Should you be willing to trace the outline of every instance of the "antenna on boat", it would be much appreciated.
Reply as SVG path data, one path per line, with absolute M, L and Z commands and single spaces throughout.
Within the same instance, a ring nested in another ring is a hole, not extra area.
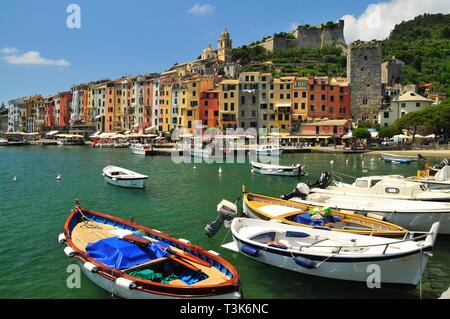
M 75 207 L 80 207 L 81 205 L 79 199 L 75 199 Z

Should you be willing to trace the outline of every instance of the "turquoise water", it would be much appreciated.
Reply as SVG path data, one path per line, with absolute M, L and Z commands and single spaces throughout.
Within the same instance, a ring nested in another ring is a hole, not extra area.
M 128 219 L 133 217 L 136 222 L 160 230 L 178 238 L 185 238 L 208 249 L 216 250 L 236 267 L 241 278 L 243 294 L 247 298 L 419 298 L 419 290 L 391 287 L 370 290 L 363 284 L 338 281 L 299 274 L 271 267 L 251 260 L 239 254 L 219 248 L 221 243 L 231 241 L 231 237 L 224 228 L 212 239 L 207 238 L 203 230 L 205 225 L 216 219 L 216 204 L 223 198 L 233 201 L 240 195 L 242 183 L 247 185 L 247 191 L 274 196 L 290 192 L 298 181 L 314 180 L 321 170 L 330 170 L 354 176 L 363 176 L 363 169 L 367 169 L 369 174 L 392 174 L 415 175 L 417 165 L 388 164 L 370 156 L 321 154 L 283 154 L 281 164 L 300 163 L 309 167 L 309 177 L 299 179 L 282 177 L 257 175 L 250 172 L 249 164 L 195 164 L 197 170 L 193 170 L 193 164 L 174 164 L 170 157 L 145 157 L 134 155 L 127 149 L 92 149 L 85 147 L 0 147 L 0 257 L 0 298 L 110 298 L 109 294 L 91 283 L 86 277 L 82 277 L 81 289 L 69 289 L 66 285 L 66 267 L 72 262 L 63 253 L 63 247 L 56 242 L 76 198 L 79 198 L 83 207 Z M 422 283 L 422 297 L 435 298 L 450 286 L 450 238 L 439 238 Z M 147 188 L 143 190 L 124 189 L 106 184 L 101 174 L 102 168 L 109 164 L 123 166 L 150 176 Z M 219 177 L 218 170 L 221 165 L 224 173 Z M 58 174 L 62 176 L 61 182 L 55 181 Z

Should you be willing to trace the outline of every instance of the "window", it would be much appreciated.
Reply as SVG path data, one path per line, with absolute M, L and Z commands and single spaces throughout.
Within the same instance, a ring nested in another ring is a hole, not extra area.
M 334 95 L 330 96 L 330 101 L 333 102 L 334 102 L 334 96 L 332 96 Z
M 320 127 L 318 126 L 314 127 L 316 128 L 316 134 L 319 134 L 320 132 Z
M 321 85 L 321 90 L 325 90 L 326 88 L 326 86 L 325 85 Z
M 294 103 L 294 109 L 298 109 L 298 103 Z
M 245 104 L 245 99 L 246 101 L 245 96 L 241 96 L 241 103 L 244 104 Z
M 406 107 L 406 103 L 401 103 L 401 107 L 404 108 Z
M 284 94 L 280 94 L 280 99 L 284 99 Z
M 289 95 L 288 93 L 286 98 L 289 99 L 291 98 L 290 93 Z
M 310 99 L 311 101 L 314 100 L 314 95 L 312 95 L 314 94 L 310 95 Z
M 314 112 L 314 105 L 310 105 L 310 111 L 313 112 Z
M 401 191 L 397 188 L 388 187 L 390 188 L 385 188 L 385 192 L 387 193 L 396 194 L 397 194 Z
M 298 98 L 298 92 L 294 92 L 294 98 Z
M 208 105 L 208 101 L 206 99 L 204 105 L 205 106 L 207 107 Z
M 326 95 L 322 95 L 321 97 L 322 101 L 326 100 Z
M 362 104 L 365 105 L 369 104 L 368 103 L 368 99 L 366 97 L 364 98 L 363 99 Z
M 241 117 L 245 117 L 245 111 L 241 111 Z
M 304 104 L 306 103 L 301 103 L 301 109 L 304 110 L 306 105 Z
M 252 96 L 252 103 L 255 104 L 256 102 L 256 96 Z
M 321 107 L 322 112 L 325 112 L 326 111 L 326 107 L 327 106 L 323 105 Z
M 419 101 L 417 104 L 416 102 L 416 107 L 420 107 L 421 105 Z
M 389 118 L 389 112 L 384 112 L 384 118 Z
M 306 92 L 302 92 L 302 98 L 306 98 L 307 93 Z

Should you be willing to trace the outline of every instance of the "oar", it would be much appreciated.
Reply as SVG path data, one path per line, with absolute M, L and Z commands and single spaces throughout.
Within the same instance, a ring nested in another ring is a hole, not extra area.
M 187 253 L 183 251 L 176 251 L 172 250 L 169 246 L 168 248 L 158 245 L 158 247 L 167 252 L 172 254 L 176 256 L 196 263 L 206 267 L 211 267 L 211 264 L 191 254 Z
M 178 260 L 175 257 L 183 258 L 202 265 L 207 267 L 211 267 L 211 265 L 205 261 L 198 258 L 194 256 L 183 253 L 179 253 L 174 251 L 168 247 L 164 247 L 149 240 L 138 237 L 134 235 L 130 234 L 122 237 L 122 239 L 136 244 L 141 245 L 146 247 L 152 244 L 155 244 L 161 249 L 167 253 L 169 253 L 174 256 L 166 256 L 169 258 L 180 263 L 194 271 L 199 271 L 200 269 L 186 262 Z

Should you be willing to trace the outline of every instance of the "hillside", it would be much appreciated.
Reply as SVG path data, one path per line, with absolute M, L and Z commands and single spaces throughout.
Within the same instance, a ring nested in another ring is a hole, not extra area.
M 450 14 L 426 14 L 417 17 L 412 20 L 401 23 L 395 26 L 388 39 L 383 41 L 383 57 L 388 58 L 394 55 L 398 58 L 406 63 L 403 72 L 403 80 L 404 84 L 431 82 L 438 82 L 444 85 L 450 83 Z
M 387 59 L 394 55 L 406 63 L 403 80 L 404 84 L 430 82 L 442 84 L 440 88 L 450 96 L 450 89 L 448 85 L 450 81 L 450 14 L 425 14 L 397 25 L 386 40 L 382 41 L 383 49 L 383 59 Z M 275 75 L 298 74 L 303 76 L 308 74 L 317 75 L 346 76 L 346 57 L 342 55 L 341 50 L 333 47 L 321 49 L 305 49 L 293 48 L 278 50 L 272 53 L 252 43 L 252 45 L 233 49 L 233 60 L 242 64 L 247 71 L 262 69 L 258 62 L 265 61 L 272 61 L 276 69 Z

